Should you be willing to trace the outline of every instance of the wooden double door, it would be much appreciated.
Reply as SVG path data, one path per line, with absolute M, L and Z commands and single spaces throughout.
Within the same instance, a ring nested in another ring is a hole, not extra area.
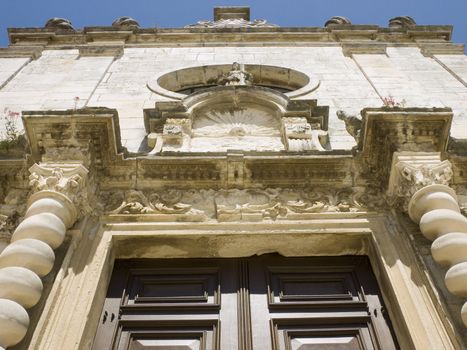
M 264 255 L 257 257 L 234 259 L 167 259 L 117 260 L 109 287 L 93 349 L 170 350 L 200 349 L 247 350 L 367 349 L 397 349 L 398 345 L 393 335 L 376 281 L 367 258 L 357 256 L 335 257 L 287 258 L 276 255 Z

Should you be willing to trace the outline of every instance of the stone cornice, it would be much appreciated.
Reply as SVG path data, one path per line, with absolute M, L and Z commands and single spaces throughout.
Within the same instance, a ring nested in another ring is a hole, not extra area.
M 75 110 L 57 111 L 22 111 L 26 133 L 31 150 L 32 159 L 37 162 L 41 161 L 45 155 L 46 160 L 80 161 L 86 165 L 86 158 L 91 158 L 94 167 L 100 168 L 122 157 L 123 149 L 121 145 L 117 111 L 113 109 L 96 107 Z
M 50 28 L 9 28 L 8 32 L 11 45 L 39 45 L 76 47 L 89 43 L 137 44 L 142 45 L 158 44 L 183 43 L 188 45 L 198 43 L 205 45 L 211 43 L 236 43 L 261 42 L 266 44 L 271 43 L 291 43 L 369 41 L 384 43 L 415 43 L 424 41 L 437 42 L 450 42 L 452 31 L 452 26 L 413 26 L 406 28 L 384 28 L 372 25 L 345 25 L 332 25 L 327 28 L 313 27 L 267 27 L 233 28 L 139 28 L 121 30 L 115 27 L 86 27 L 82 30 L 54 30 Z
M 387 184 L 388 182 L 393 153 L 397 151 L 428 152 L 445 152 L 449 138 L 449 132 L 453 114 L 450 108 L 396 108 L 383 107 L 381 108 L 367 108 L 362 110 L 362 130 L 358 146 L 359 154 L 362 158 L 369 177 L 377 178 L 382 183 Z

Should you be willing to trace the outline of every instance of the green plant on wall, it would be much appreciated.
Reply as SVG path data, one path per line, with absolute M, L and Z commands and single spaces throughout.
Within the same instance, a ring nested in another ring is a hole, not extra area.
M 12 111 L 6 106 L 3 111 L 3 130 L 0 130 L 0 150 L 8 150 L 14 147 L 19 144 L 20 140 L 21 133 L 17 126 L 17 121 L 20 115 L 20 113 Z

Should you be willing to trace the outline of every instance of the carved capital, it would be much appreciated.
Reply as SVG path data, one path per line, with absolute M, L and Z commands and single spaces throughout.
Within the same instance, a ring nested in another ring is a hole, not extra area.
M 32 195 L 30 196 L 29 203 L 44 197 L 58 197 L 67 204 L 74 213 L 76 217 L 81 213 L 88 213 L 92 210 L 89 205 L 87 182 L 88 178 L 88 170 L 82 164 L 76 163 L 65 164 L 43 163 L 39 164 L 35 163 L 29 170 L 31 174 L 29 177 L 29 184 L 32 190 Z
M 393 157 L 387 195 L 390 204 L 394 206 L 400 206 L 404 211 L 408 211 L 408 203 L 415 192 L 426 186 L 435 184 L 448 185 L 452 177 L 453 173 L 451 163 L 447 160 L 441 161 L 440 153 L 410 152 L 395 152 Z

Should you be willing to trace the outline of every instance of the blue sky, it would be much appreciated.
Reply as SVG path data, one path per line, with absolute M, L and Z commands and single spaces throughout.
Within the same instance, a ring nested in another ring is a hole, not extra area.
M 254 1 L 242 0 L 231 1 L 217 0 L 110 0 L 0 0 L 0 47 L 8 46 L 7 27 L 42 27 L 50 17 L 63 17 L 71 20 L 75 28 L 96 25 L 110 25 L 115 18 L 122 16 L 130 16 L 137 20 L 142 27 L 180 27 L 204 19 L 212 19 L 212 7 L 229 5 L 250 6 L 252 19 L 261 18 L 282 26 L 323 26 L 326 20 L 335 15 L 345 16 L 355 24 L 377 24 L 385 27 L 391 17 L 406 15 L 413 17 L 418 24 L 454 24 L 453 41 L 457 43 L 467 43 L 467 23 L 465 17 L 467 13 L 467 0 L 394 0 L 390 1 L 372 0 L 261 0 Z

